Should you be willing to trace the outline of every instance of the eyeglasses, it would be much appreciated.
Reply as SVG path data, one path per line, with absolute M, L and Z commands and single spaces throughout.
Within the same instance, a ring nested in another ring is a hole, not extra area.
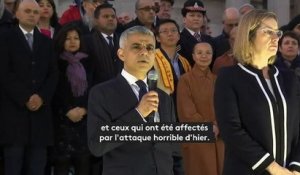
M 225 22 L 225 26 L 226 25 L 229 27 L 237 27 L 238 25 L 238 23 L 230 24 L 226 24 Z
M 130 46 L 130 50 L 134 51 L 135 53 L 139 53 L 143 51 L 144 49 L 148 52 L 151 53 L 155 51 L 155 46 L 151 44 L 145 44 L 135 43 Z
M 148 12 L 152 11 L 151 10 L 155 12 L 157 12 L 159 9 L 155 6 L 145 6 L 147 7 L 138 8 L 138 10 L 142 10 Z
M 269 28 L 262 28 L 261 31 L 262 31 L 266 34 L 267 34 L 272 37 L 276 37 L 281 38 L 283 34 L 284 33 L 280 30 L 276 30 Z
M 178 30 L 176 29 L 173 29 L 169 30 L 163 30 L 158 32 L 161 34 L 169 34 L 169 33 L 173 34 L 178 32 Z

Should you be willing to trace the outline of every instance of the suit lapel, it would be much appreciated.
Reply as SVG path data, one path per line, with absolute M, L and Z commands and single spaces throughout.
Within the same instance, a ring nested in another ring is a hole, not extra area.
M 187 37 L 187 40 L 190 41 L 194 42 L 198 42 L 194 36 L 192 36 L 190 32 L 185 28 L 182 30 L 182 34 Z
M 19 27 L 20 26 L 16 26 L 15 31 L 16 29 L 16 34 L 17 34 L 16 36 L 17 40 L 15 41 L 18 41 L 19 40 L 22 44 L 28 53 L 29 54 L 31 55 L 32 53 L 32 51 L 29 45 L 25 36 L 22 31 Z
M 124 101 L 124 105 L 126 106 L 126 104 L 137 104 L 138 102 L 138 100 L 131 87 L 128 83 L 126 79 L 121 75 L 120 74 L 117 76 L 117 80 L 120 84 L 120 86 L 117 86 L 118 90 L 123 93 L 120 94 L 124 97 L 121 99 L 126 99 L 126 101 Z
M 33 45 L 33 51 L 37 51 L 39 47 L 40 43 L 41 45 L 40 38 L 41 40 L 40 36 L 40 33 L 38 29 L 36 27 L 34 30 Z
M 111 107 L 111 120 L 114 121 L 118 120 L 120 116 L 121 116 L 127 113 L 135 107 L 137 106 L 138 102 L 138 100 L 136 96 L 130 86 L 126 80 L 123 76 L 119 74 L 111 85 L 113 89 L 112 94 L 111 94 L 113 97 L 113 104 L 109 107 Z

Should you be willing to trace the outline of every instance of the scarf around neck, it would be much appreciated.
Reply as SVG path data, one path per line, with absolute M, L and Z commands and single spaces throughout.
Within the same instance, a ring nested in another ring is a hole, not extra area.
M 86 72 L 84 67 L 81 63 L 80 60 L 85 58 L 89 56 L 88 55 L 84 53 L 80 52 L 73 54 L 69 52 L 65 51 L 60 56 L 61 60 L 65 60 L 69 63 L 66 70 L 66 75 L 70 83 L 72 92 L 75 97 L 83 96 L 88 86 Z

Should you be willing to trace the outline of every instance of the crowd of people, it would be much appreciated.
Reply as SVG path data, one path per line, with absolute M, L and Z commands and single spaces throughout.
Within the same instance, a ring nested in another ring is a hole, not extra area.
M 210 20 L 203 2 L 199 0 L 186 0 L 181 11 L 184 26 L 181 30 L 171 14 L 175 0 L 135 0 L 135 18 L 129 12 L 120 12 L 105 0 L 77 0 L 58 17 L 54 0 L 0 0 L 0 149 L 0 174 L 11 175 L 68 175 L 72 173 L 76 175 L 215 175 L 246 175 L 250 174 L 293 175 L 300 175 L 300 42 L 300 14 L 280 28 L 275 13 L 257 9 L 250 4 L 245 4 L 239 8 L 231 7 L 225 9 L 222 17 L 223 31 L 215 37 L 211 36 Z M 128 123 L 167 122 L 212 122 L 215 143 L 99 143 L 98 138 L 101 134 L 97 125 L 104 122 Z M 157 90 L 150 89 L 147 83 L 147 73 L 154 69 L 158 73 Z

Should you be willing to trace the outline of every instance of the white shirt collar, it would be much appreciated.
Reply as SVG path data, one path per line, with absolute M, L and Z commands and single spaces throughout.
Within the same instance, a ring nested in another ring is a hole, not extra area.
M 121 73 L 122 76 L 126 79 L 130 86 L 131 85 L 135 85 L 136 87 L 136 83 L 134 82 L 138 81 L 138 79 L 129 73 L 124 69 L 123 69 Z M 147 85 L 147 77 L 143 80 L 146 85 Z
M 113 39 L 114 35 L 113 34 L 109 35 L 106 34 L 101 32 L 102 35 L 106 40 L 108 36 L 111 36 Z
M 193 37 L 196 32 L 193 31 L 187 28 L 186 28 Z M 200 32 L 201 31 L 197 32 L 197 33 L 201 35 Z
M 28 32 L 23 28 L 21 26 L 20 24 L 19 27 L 25 36 L 27 33 L 31 33 L 33 35 L 34 34 L 34 30 L 32 30 L 29 32 Z

